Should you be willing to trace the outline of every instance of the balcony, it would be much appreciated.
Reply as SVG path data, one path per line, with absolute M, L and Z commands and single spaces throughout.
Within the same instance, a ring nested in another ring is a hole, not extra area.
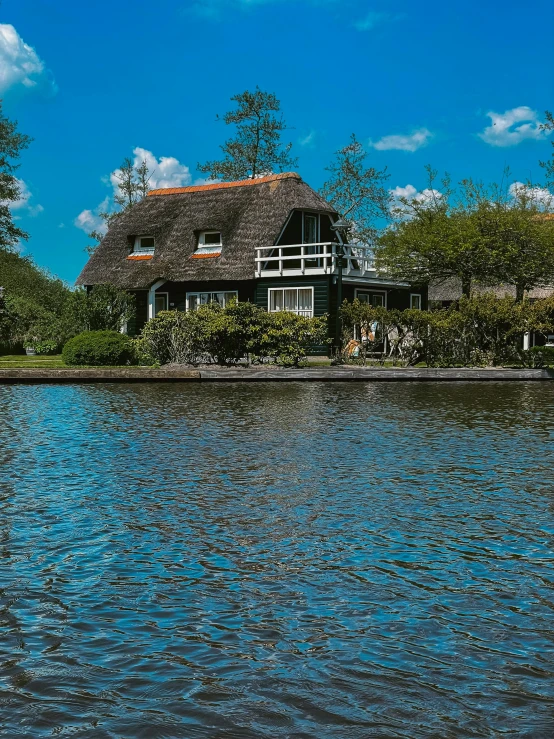
M 262 247 L 256 249 L 256 277 L 261 277 L 319 275 L 332 275 L 338 273 L 338 264 L 336 252 L 337 244 L 332 242 L 322 242 L 311 244 L 303 244 Z M 347 278 L 370 278 L 375 279 L 376 275 L 372 250 L 366 247 L 361 247 L 349 244 L 344 246 L 343 276 Z

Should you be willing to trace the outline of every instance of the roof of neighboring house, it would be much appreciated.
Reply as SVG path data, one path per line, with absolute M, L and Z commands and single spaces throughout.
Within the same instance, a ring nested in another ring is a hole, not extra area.
M 91 285 L 109 282 L 127 289 L 147 288 L 159 279 L 178 281 L 246 280 L 255 278 L 255 247 L 270 246 L 276 242 L 289 215 L 294 209 L 306 209 L 335 214 L 334 209 L 295 173 L 284 173 L 251 180 L 156 190 L 116 219 L 80 274 L 76 284 Z M 220 256 L 202 259 L 194 258 L 199 231 L 221 231 L 223 244 Z M 150 259 L 128 259 L 135 236 L 154 236 L 155 252 Z
M 453 278 L 437 283 L 430 283 L 428 291 L 428 299 L 431 301 L 455 301 L 460 299 L 462 295 L 461 281 L 455 278 Z M 510 296 L 515 298 L 516 292 L 514 285 L 508 285 L 486 286 L 476 284 L 472 286 L 472 291 L 477 294 L 492 293 L 498 297 Z M 551 297 L 554 293 L 554 287 L 537 287 L 525 294 L 530 298 L 540 298 Z

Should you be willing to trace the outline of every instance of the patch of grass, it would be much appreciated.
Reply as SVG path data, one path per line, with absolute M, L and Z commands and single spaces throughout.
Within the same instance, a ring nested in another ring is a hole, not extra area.
M 40 355 L 36 356 L 18 355 L 4 355 L 0 357 L 0 369 L 17 368 L 55 368 L 66 367 L 60 355 Z

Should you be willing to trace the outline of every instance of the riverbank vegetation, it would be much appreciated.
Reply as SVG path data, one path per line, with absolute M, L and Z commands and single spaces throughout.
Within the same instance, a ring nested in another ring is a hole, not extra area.
M 431 367 L 521 365 L 527 367 L 537 367 L 552 364 L 554 357 L 552 349 L 541 347 L 524 350 L 522 338 L 525 333 L 535 333 L 545 337 L 554 332 L 554 297 L 535 301 L 520 302 L 510 297 L 499 298 L 491 294 L 462 299 L 448 308 L 435 311 L 411 310 L 399 311 L 360 302 L 344 303 L 342 308 L 344 360 L 364 364 L 371 360 L 380 363 L 390 362 L 396 365 L 411 366 L 422 363 Z

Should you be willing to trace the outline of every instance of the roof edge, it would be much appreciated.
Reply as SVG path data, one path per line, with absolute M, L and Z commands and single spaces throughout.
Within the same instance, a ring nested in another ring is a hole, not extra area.
M 212 184 L 173 188 L 165 188 L 155 189 L 148 192 L 146 196 L 158 196 L 224 189 L 236 187 L 243 187 L 263 184 L 284 179 L 294 179 L 301 180 L 300 174 L 293 172 L 287 172 L 253 179 L 249 179 L 229 182 L 216 182 Z

